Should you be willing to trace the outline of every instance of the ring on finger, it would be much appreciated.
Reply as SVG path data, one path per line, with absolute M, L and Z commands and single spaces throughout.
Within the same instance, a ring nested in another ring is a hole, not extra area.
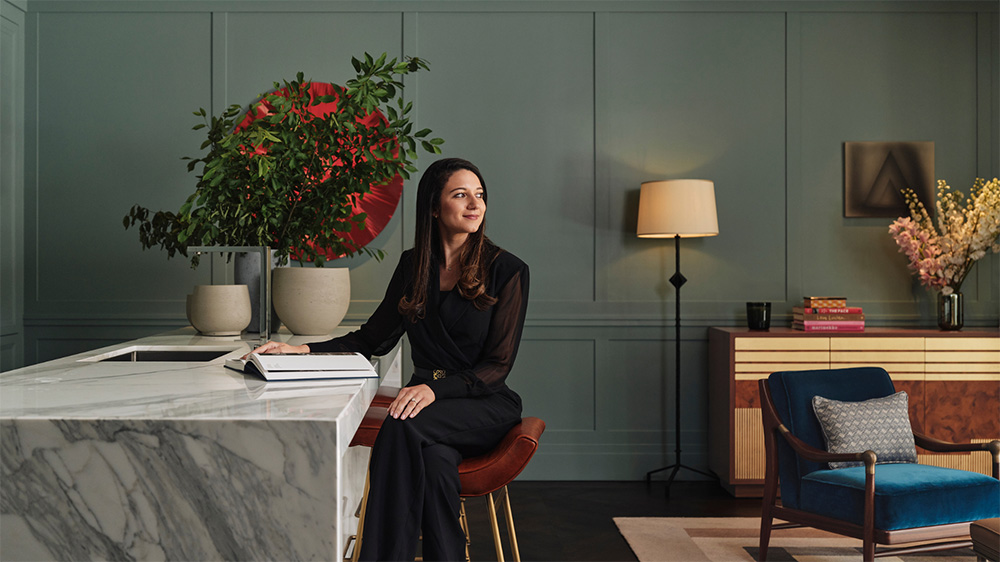
M 410 401 L 410 402 L 417 403 L 419 402 L 419 400 L 415 398 L 411 398 Z

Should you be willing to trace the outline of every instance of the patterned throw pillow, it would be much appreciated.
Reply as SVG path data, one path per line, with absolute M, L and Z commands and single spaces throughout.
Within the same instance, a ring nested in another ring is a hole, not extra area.
M 876 464 L 891 463 L 915 463 L 917 459 L 914 439 L 908 413 L 908 395 L 901 391 L 889 396 L 858 402 L 845 402 L 814 396 L 812 400 L 813 408 L 823 430 L 828 452 L 837 453 L 863 452 L 871 448 L 876 454 Z M 863 462 L 830 462 L 830 468 L 840 468 L 863 465 Z

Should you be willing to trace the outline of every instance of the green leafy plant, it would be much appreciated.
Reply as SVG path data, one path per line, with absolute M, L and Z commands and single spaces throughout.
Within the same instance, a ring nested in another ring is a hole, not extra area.
M 293 258 L 323 266 L 326 248 L 336 255 L 350 256 L 362 251 L 381 260 L 383 251 L 354 246 L 347 234 L 363 225 L 366 215 L 355 211 L 353 205 L 374 187 L 414 173 L 418 146 L 429 153 L 440 153 L 441 138 L 430 138 L 430 128 L 414 132 L 410 117 L 413 105 L 403 101 L 401 76 L 430 67 L 420 58 L 390 59 L 384 53 L 377 59 L 366 53 L 363 59 L 351 58 L 357 75 L 342 86 L 306 82 L 301 71 L 294 81 L 273 84 L 275 89 L 245 109 L 235 104 L 219 116 L 209 116 L 203 108 L 193 113 L 204 120 L 193 129 L 207 129 L 207 137 L 201 147 L 209 152 L 201 158 L 187 158 L 189 172 L 202 167 L 196 188 L 177 212 L 151 210 L 136 204 L 122 220 L 126 229 L 137 225 L 143 249 L 159 246 L 172 258 L 178 252 L 186 256 L 188 246 L 271 246 L 282 264 Z M 316 116 L 309 109 L 322 104 L 335 104 L 335 110 Z M 192 268 L 198 265 L 198 255 L 193 255 Z

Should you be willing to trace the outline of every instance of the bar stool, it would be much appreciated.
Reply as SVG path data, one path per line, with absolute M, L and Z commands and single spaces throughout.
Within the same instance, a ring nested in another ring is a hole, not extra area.
M 520 562 L 520 558 L 507 486 L 525 467 L 537 449 L 539 438 L 545 428 L 545 424 L 540 418 L 528 417 L 510 430 L 503 440 L 491 451 L 484 455 L 464 460 L 458 467 L 461 485 L 460 521 L 466 536 L 466 560 L 469 561 L 469 529 L 465 509 L 465 498 L 486 496 L 498 562 L 504 561 L 497 511 L 498 504 L 502 505 L 513 558 L 516 562 Z M 383 421 L 388 413 L 387 406 L 391 400 L 383 405 L 374 403 L 370 406 L 350 446 L 372 446 Z M 361 503 L 356 515 L 359 519 L 356 535 L 350 537 L 345 548 L 344 559 L 357 562 L 359 558 L 370 482 L 367 475 Z M 346 555 L 353 538 L 354 548 L 349 560 Z M 493 494 L 499 490 L 499 498 L 495 499 Z
M 516 562 L 520 562 L 520 558 L 507 486 L 526 466 L 537 449 L 539 439 L 545 428 L 544 420 L 534 417 L 525 417 L 522 422 L 510 430 L 503 440 L 490 453 L 465 460 L 458 466 L 461 484 L 460 496 L 462 500 L 460 516 L 467 540 L 466 549 L 466 561 L 469 562 L 469 532 L 465 509 L 465 498 L 486 496 L 496 552 L 498 562 L 504 562 L 504 557 L 497 515 L 497 502 L 503 505 L 512 556 Z M 493 493 L 499 491 L 499 499 L 495 502 Z

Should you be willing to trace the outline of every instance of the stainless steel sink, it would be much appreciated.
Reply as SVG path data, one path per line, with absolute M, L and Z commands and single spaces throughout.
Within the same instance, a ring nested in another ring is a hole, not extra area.
M 113 356 L 101 361 L 143 362 L 151 361 L 160 362 L 169 361 L 188 362 L 205 362 L 210 361 L 228 353 L 227 351 L 134 351 L 132 352 Z
M 246 351 L 239 347 L 197 346 L 129 346 L 125 348 L 83 359 L 80 361 L 92 362 L 208 362 L 238 351 Z

